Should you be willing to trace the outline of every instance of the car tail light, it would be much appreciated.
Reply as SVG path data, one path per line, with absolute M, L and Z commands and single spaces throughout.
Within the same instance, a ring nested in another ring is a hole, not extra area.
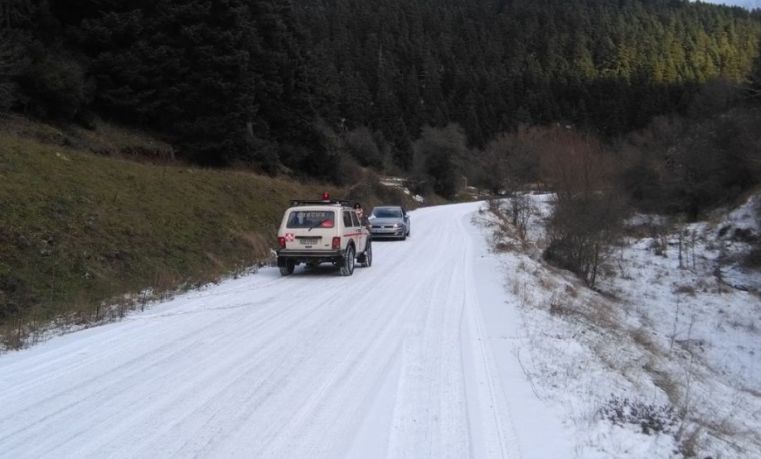
M 286 241 L 285 237 L 278 237 L 278 241 L 280 249 L 281 248 L 285 248 L 286 246 Z
M 340 249 L 341 243 L 341 241 L 340 237 L 333 237 L 332 240 L 332 249 L 336 249 L 334 250 Z

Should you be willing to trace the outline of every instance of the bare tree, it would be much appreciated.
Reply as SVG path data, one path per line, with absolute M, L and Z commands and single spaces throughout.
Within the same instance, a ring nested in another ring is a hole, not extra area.
M 483 153 L 485 174 L 485 184 L 495 192 L 505 192 L 509 193 L 537 180 L 539 168 L 539 155 L 545 134 L 545 128 L 522 128 L 514 133 L 504 133 L 499 135 L 486 146 Z
M 542 154 L 542 165 L 545 179 L 556 193 L 555 209 L 549 223 L 550 244 L 544 254 L 546 259 L 579 275 L 588 285 L 593 287 L 598 278 L 600 265 L 607 259 L 620 234 L 625 208 L 623 200 L 612 185 L 613 169 L 610 159 L 598 142 L 570 130 L 562 131 L 554 130 Z
M 524 193 L 516 193 L 508 200 L 508 209 L 512 225 L 514 226 L 520 239 L 525 241 L 527 234 L 528 224 L 530 219 L 534 212 L 534 208 L 530 197 Z

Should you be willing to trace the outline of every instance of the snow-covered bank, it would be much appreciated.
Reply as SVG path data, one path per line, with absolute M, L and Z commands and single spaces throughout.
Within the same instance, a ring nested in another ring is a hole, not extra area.
M 524 366 L 540 398 L 564 408 L 566 418 L 575 427 L 578 457 L 678 457 L 698 454 L 702 457 L 761 457 L 761 329 L 761 301 L 752 288 L 733 288 L 722 270 L 738 271 L 738 263 L 719 266 L 718 261 L 748 249 L 726 235 L 753 225 L 748 219 L 750 203 L 711 224 L 694 224 L 674 230 L 662 229 L 660 234 L 627 239 L 605 266 L 608 274 L 598 285 L 600 293 L 592 291 L 571 275 L 550 267 L 541 260 L 543 219 L 550 213 L 550 195 L 532 195 L 536 212 L 529 226 L 527 245 L 519 242 L 492 216 L 484 212 L 479 220 L 495 233 L 494 246 L 511 249 L 499 254 L 507 270 L 514 270 L 506 283 L 520 306 L 524 330 L 531 344 L 522 351 L 532 356 L 532 363 Z M 743 286 L 758 285 L 759 273 L 744 270 Z M 681 267 L 678 253 L 680 239 L 682 251 Z

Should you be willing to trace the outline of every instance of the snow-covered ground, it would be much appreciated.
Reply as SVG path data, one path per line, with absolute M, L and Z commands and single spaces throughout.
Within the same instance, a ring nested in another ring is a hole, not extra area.
M 534 212 L 524 242 L 482 203 L 423 208 L 412 213 L 416 234 L 405 242 L 376 242 L 374 265 L 344 279 L 328 269 L 302 271 L 282 279 L 274 268 L 183 295 L 115 323 L 60 336 L 26 350 L 0 355 L 0 457 L 336 457 L 570 458 L 761 457 L 761 302 L 758 297 L 759 275 L 732 261 L 748 247 L 735 236 L 758 230 L 749 204 L 711 222 L 687 226 L 679 233 L 642 215 L 631 221 L 653 233 L 627 239 L 608 261 L 596 292 L 568 273 L 548 266 L 540 259 L 544 241 L 543 220 L 551 210 L 551 195 L 532 194 Z M 677 253 L 682 240 L 681 268 Z
M 377 242 L 373 267 L 357 269 L 352 277 L 340 277 L 332 270 L 302 271 L 283 279 L 274 268 L 178 297 L 114 323 L 56 337 L 29 349 L 0 355 L 0 456 L 10 458 L 41 457 L 341 457 L 466 457 L 549 458 L 572 457 L 576 443 L 557 405 L 543 403 L 524 373 L 526 333 L 515 304 L 502 288 L 506 277 L 498 255 L 491 253 L 481 228 L 471 223 L 482 203 L 420 209 L 412 214 L 416 234 L 405 242 Z
M 605 264 L 606 276 L 598 284 L 599 293 L 589 289 L 568 273 L 548 267 L 541 259 L 541 250 L 545 244 L 542 221 L 550 214 L 552 195 L 531 195 L 535 210 L 525 244 L 517 241 L 511 228 L 486 213 L 480 220 L 494 232 L 494 245 L 505 249 L 500 258 L 506 270 L 515 269 L 507 284 L 516 298 L 530 344 L 525 349 L 532 359 L 525 371 L 543 401 L 563 408 L 565 416 L 575 427 L 577 457 L 679 457 L 686 456 L 730 458 L 761 457 L 761 300 L 758 294 L 761 274 L 741 268 L 736 255 L 747 252 L 748 246 L 732 234 L 747 235 L 747 230 L 758 232 L 753 199 L 740 208 L 709 223 L 669 226 L 641 216 L 630 223 L 649 228 L 641 237 L 628 237 Z M 681 267 L 679 259 L 680 239 L 682 251 Z

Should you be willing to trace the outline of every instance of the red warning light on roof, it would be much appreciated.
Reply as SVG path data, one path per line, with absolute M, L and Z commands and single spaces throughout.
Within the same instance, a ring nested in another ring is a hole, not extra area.
M 330 196 L 328 192 L 323 192 L 322 195 L 322 200 L 326 201 L 330 200 Z

